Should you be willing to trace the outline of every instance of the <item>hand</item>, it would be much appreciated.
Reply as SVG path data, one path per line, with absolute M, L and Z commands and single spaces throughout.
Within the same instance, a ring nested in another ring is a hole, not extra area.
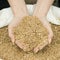
M 48 43 L 45 41 L 43 46 L 40 46 L 40 44 L 36 47 L 34 49 L 35 54 L 36 53 L 40 50 L 44 48 L 46 45 L 51 43 L 53 36 L 53 32 L 51 28 L 51 26 L 47 20 L 47 18 L 45 17 L 40 17 L 40 15 L 36 13 L 34 16 L 37 16 L 40 20 L 43 25 L 47 30 L 49 34 L 48 35 Z
M 27 14 L 24 15 L 24 12 L 21 17 L 21 13 L 19 17 L 14 17 L 12 21 L 9 25 L 8 27 L 8 31 L 9 37 L 10 37 L 13 44 L 14 45 L 15 40 L 13 32 L 14 27 L 16 27 L 19 23 L 23 17 L 29 15 Z
M 11 23 L 9 24 L 8 29 L 9 37 L 10 37 L 13 44 L 14 44 L 14 42 L 17 44 L 15 41 L 14 37 L 13 32 L 14 27 L 16 27 L 24 16 L 27 16 L 28 14 L 27 8 L 24 0 L 8 0 L 9 3 L 11 7 L 12 11 L 14 15 L 14 17 Z

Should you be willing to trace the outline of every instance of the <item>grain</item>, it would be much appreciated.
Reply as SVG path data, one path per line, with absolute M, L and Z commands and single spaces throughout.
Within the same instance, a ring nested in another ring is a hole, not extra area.
M 51 44 L 47 46 L 42 50 L 40 51 L 36 54 L 32 52 L 27 53 L 25 52 L 17 46 L 15 44 L 13 47 L 11 40 L 8 35 L 8 27 L 1 28 L 0 31 L 0 43 L 1 41 L 0 46 L 0 58 L 4 60 L 60 60 L 60 26 L 55 25 L 51 24 L 52 26 L 53 31 L 54 33 L 54 37 Z
M 37 17 L 33 16 L 28 16 L 24 17 L 18 25 L 18 26 L 14 28 L 14 34 L 16 42 L 19 47 L 25 51 L 30 51 L 33 50 L 39 43 L 41 46 L 41 43 L 43 43 L 42 46 L 43 45 L 45 40 L 46 41 L 48 42 L 48 33 L 46 29 Z M 20 45 L 19 46 L 19 44 L 20 44 Z

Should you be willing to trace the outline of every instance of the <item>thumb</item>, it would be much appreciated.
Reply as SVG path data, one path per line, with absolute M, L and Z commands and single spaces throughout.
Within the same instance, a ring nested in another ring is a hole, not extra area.
M 53 34 L 51 32 L 48 36 L 48 40 L 49 44 L 52 42 Z
M 13 44 L 13 46 L 15 41 L 14 37 L 13 32 L 11 27 L 8 27 L 8 31 L 9 37 L 10 37 Z

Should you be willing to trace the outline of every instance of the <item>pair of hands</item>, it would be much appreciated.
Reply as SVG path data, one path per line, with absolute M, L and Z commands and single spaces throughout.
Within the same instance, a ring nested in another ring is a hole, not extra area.
M 27 12 L 25 15 L 22 10 L 20 11 L 21 13 L 18 18 L 18 16 L 15 16 L 10 24 L 9 23 L 8 29 L 9 37 L 10 37 L 13 44 L 15 43 L 15 40 L 13 32 L 14 34 L 13 30 L 15 26 L 16 27 L 24 16 L 28 16 Z M 48 35 L 48 40 L 49 44 L 50 44 L 52 40 L 53 34 L 51 27 L 51 26 L 47 20 L 46 17 L 40 17 L 40 13 L 36 11 L 34 15 L 33 13 L 33 16 L 37 16 L 40 20 L 43 25 L 47 30 L 49 34 Z M 38 45 L 38 46 L 34 48 L 34 52 L 37 52 L 42 49 L 45 45 L 41 47 L 41 46 Z M 21 15 L 22 15 L 22 16 L 21 17 Z M 18 43 L 17 44 L 18 46 Z M 21 47 L 22 47 L 22 46 L 21 45 Z

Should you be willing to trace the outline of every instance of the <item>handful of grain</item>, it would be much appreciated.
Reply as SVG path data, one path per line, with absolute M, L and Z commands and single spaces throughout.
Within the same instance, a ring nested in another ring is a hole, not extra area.
M 24 17 L 18 25 L 18 26 L 14 28 L 14 34 L 16 42 L 16 43 L 19 47 L 25 51 L 30 51 L 34 49 L 37 45 L 42 43 L 43 46 L 44 42 L 44 41 L 48 41 L 48 32 L 47 31 L 38 18 L 34 16 L 28 16 Z

